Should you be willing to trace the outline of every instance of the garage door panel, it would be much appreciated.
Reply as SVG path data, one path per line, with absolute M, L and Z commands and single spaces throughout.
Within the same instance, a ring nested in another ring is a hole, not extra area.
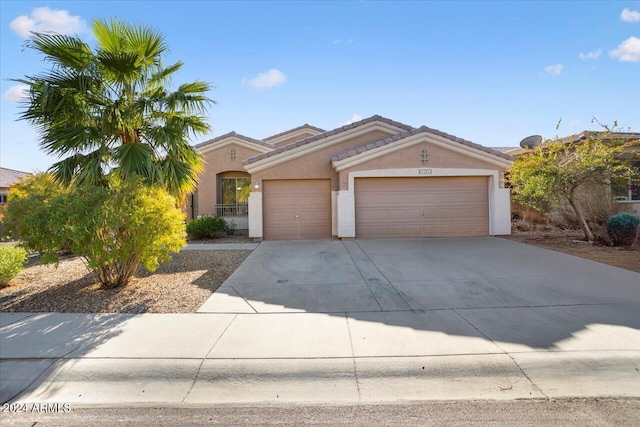
M 355 191 L 356 215 L 356 237 L 413 237 L 484 236 L 489 234 L 488 201 L 488 177 L 429 177 L 427 178 L 356 178 Z
M 263 220 L 264 238 L 269 240 L 284 239 L 308 239 L 331 238 L 331 205 L 330 180 L 264 180 L 263 185 Z

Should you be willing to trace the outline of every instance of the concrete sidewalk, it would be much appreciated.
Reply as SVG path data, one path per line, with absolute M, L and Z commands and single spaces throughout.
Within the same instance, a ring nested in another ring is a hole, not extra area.
M 263 242 L 197 313 L 124 315 L 104 314 L 58 314 L 0 313 L 0 401 L 115 405 L 133 403 L 189 404 L 292 402 L 322 403 L 387 402 L 423 400 L 552 398 L 561 397 L 640 397 L 640 274 L 505 240 L 483 238 L 362 241 Z
M 179 314 L 107 315 L 85 314 L 1 314 L 0 387 L 1 399 L 23 402 L 59 402 L 79 404 L 116 404 L 138 402 L 175 403 L 330 402 L 366 402 L 435 399 L 511 399 L 578 396 L 640 396 L 640 331 L 595 324 L 548 350 L 520 345 L 510 345 L 489 339 L 474 328 L 485 324 L 472 315 L 470 325 L 456 313 L 438 310 L 417 312 L 391 312 L 383 314 L 398 324 L 417 326 L 398 326 L 375 315 L 368 318 L 314 313 L 241 314 Z M 546 310 L 528 310 L 527 316 L 551 316 L 548 328 L 558 315 L 570 319 L 572 307 L 550 312 Z M 638 305 L 621 305 L 615 309 L 623 315 L 638 313 Z M 600 311 L 601 306 L 590 306 L 589 310 Z M 450 333 L 440 332 L 444 325 Z M 530 330 L 532 335 L 545 332 Z

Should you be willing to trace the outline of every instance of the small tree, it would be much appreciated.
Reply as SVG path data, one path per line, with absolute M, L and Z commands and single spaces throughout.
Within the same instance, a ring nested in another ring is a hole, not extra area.
M 628 163 L 623 154 L 626 146 L 639 144 L 620 139 L 607 128 L 605 132 L 593 133 L 585 139 L 576 141 L 563 141 L 559 139 L 548 141 L 532 150 L 529 150 L 517 158 L 509 172 L 513 197 L 519 202 L 545 213 L 558 206 L 559 202 L 564 199 L 570 205 L 587 240 L 593 242 L 594 236 L 576 196 L 577 190 L 586 186 L 609 186 L 612 180 L 621 177 L 628 178 L 638 173 Z
M 57 263 L 60 251 L 69 250 L 83 258 L 89 270 L 93 272 L 102 286 L 108 288 L 126 286 L 140 265 L 153 273 L 160 262 L 167 261 L 172 252 L 177 252 L 186 245 L 185 216 L 175 205 L 174 198 L 165 190 L 156 186 L 149 186 L 139 181 L 115 182 L 107 188 L 99 186 L 80 186 L 65 188 L 58 185 L 49 174 L 40 174 L 23 180 L 10 190 L 7 212 L 7 223 L 28 249 L 39 252 L 44 263 Z

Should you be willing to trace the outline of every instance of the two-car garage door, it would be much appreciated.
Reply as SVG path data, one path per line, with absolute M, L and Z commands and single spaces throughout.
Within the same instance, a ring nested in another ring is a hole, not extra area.
M 355 208 L 356 238 L 393 237 L 435 237 L 458 236 L 485 236 L 489 234 L 488 178 L 479 176 L 459 177 L 365 178 L 355 179 Z

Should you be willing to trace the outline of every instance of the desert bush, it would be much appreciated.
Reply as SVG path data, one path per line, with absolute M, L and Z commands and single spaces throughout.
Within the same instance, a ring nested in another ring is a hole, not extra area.
M 115 182 L 109 187 L 87 186 L 75 186 L 50 194 L 47 188 L 32 186 L 23 192 L 12 192 L 7 210 L 14 232 L 28 249 L 39 252 L 43 263 L 57 263 L 59 252 L 67 248 L 84 259 L 87 266 L 96 276 L 102 286 L 108 288 L 126 286 L 140 264 L 153 273 L 160 262 L 170 260 L 170 253 L 179 251 L 187 243 L 184 227 L 184 214 L 176 207 L 175 198 L 165 190 L 158 187 L 149 187 L 137 179 L 130 182 Z
M 606 230 L 614 245 L 617 246 L 631 247 L 637 239 L 640 220 L 637 216 L 627 213 L 619 213 L 621 214 L 614 215 L 608 218 L 606 222 Z
M 5 210 L 4 222 L 8 233 L 13 239 L 19 239 L 26 248 L 38 252 L 47 247 L 57 247 L 61 249 L 68 246 L 61 242 L 61 235 L 52 228 L 59 219 L 52 216 L 50 205 L 57 197 L 68 194 L 68 190 L 56 182 L 50 173 L 38 173 L 20 180 L 9 189 L 8 200 Z M 43 253 L 43 262 L 48 261 L 46 253 Z
M 22 271 L 27 260 L 27 254 L 26 250 L 20 247 L 12 247 L 7 246 L 3 247 L 0 247 L 0 287 L 4 287 L 8 285 L 13 278 Z
M 227 232 L 229 228 L 224 218 L 212 215 L 202 216 L 187 223 L 186 230 L 190 238 L 197 239 L 218 237 Z
M 590 225 L 599 224 L 604 224 L 609 217 L 618 213 L 618 205 L 612 197 L 609 188 L 601 186 L 594 186 L 590 187 L 586 187 L 576 190 L 576 201 L 581 207 L 583 211 L 585 219 Z M 561 201 L 556 210 L 555 209 L 549 217 L 553 222 L 566 227 L 579 227 L 578 220 L 574 212 L 569 203 L 565 201 Z

